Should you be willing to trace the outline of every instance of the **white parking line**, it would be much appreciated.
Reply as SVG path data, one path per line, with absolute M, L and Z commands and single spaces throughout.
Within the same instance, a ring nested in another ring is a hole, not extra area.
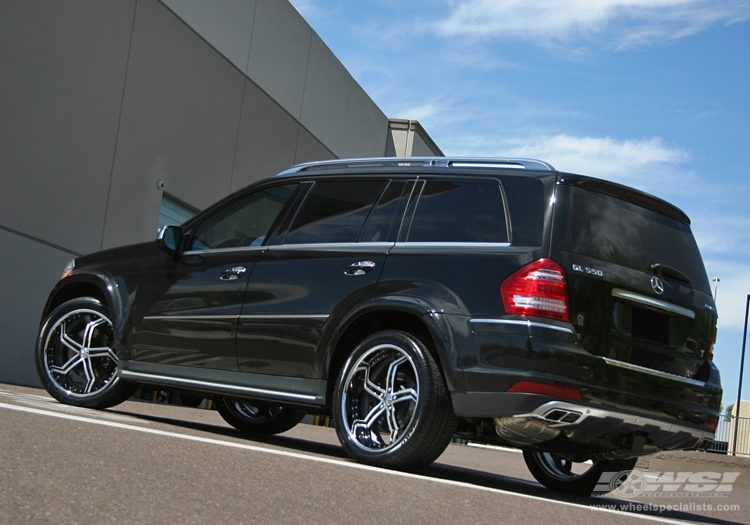
M 375 472 L 382 474 L 453 486 L 499 494 L 518 497 L 596 512 L 601 512 L 663 523 L 671 523 L 684 525 L 684 521 L 675 520 L 646 515 L 633 514 L 612 509 L 594 507 L 568 502 L 550 499 L 493 488 L 480 486 L 458 481 L 437 478 L 421 475 L 384 469 L 348 461 L 326 458 L 238 443 L 203 437 L 189 435 L 103 420 L 95 419 L 21 406 L 0 403 L 0 408 L 5 409 L 92 424 L 197 442 L 234 448 L 292 458 L 337 466 Z

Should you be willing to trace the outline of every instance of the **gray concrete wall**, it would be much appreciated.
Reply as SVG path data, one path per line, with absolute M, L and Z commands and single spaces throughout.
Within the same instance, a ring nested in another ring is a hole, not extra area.
M 198 209 L 239 188 L 298 162 L 346 156 L 379 156 L 385 154 L 389 121 L 287 0 L 122 0 L 114 3 L 97 0 L 5 0 L 0 3 L 0 239 L 4 255 L 0 260 L 0 332 L 2 336 L 0 381 L 37 385 L 32 353 L 44 301 L 66 263 L 75 256 L 109 247 L 152 239 L 156 234 L 161 196 L 157 181 L 165 181 L 164 191 Z

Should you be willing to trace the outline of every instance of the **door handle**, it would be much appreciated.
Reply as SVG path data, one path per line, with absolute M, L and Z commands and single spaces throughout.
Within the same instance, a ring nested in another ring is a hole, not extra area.
M 236 280 L 246 272 L 246 268 L 241 266 L 236 267 L 228 268 L 221 273 L 220 279 L 225 281 Z
M 346 267 L 344 271 L 345 275 L 354 276 L 363 275 L 372 270 L 376 265 L 373 261 L 360 261 L 351 264 Z

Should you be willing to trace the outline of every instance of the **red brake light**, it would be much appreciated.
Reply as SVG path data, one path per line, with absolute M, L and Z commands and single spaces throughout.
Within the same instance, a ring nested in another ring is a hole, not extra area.
M 714 357 L 713 353 L 715 345 L 717 338 L 718 331 L 718 327 L 715 327 L 714 330 L 713 337 L 711 343 L 710 348 L 706 356 L 707 359 L 712 361 Z
M 582 394 L 580 390 L 574 388 L 554 385 L 543 383 L 527 381 L 522 381 L 514 384 L 506 391 L 511 392 L 518 392 L 540 394 L 578 401 L 582 401 Z
M 570 321 L 566 278 L 564 270 L 556 263 L 549 259 L 541 259 L 525 266 L 515 272 L 503 281 L 500 287 L 500 293 L 506 314 L 545 317 L 565 321 Z

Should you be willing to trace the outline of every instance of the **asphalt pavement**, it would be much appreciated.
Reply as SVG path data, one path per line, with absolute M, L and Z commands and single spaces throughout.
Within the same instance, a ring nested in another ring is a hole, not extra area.
M 228 426 L 215 411 L 131 401 L 102 412 L 60 405 L 42 390 L 0 384 L 0 524 L 91 524 L 95 523 L 180 524 L 320 523 L 325 524 L 406 523 L 410 524 L 551 523 L 558 525 L 589 523 L 605 524 L 684 523 L 749 523 L 750 489 L 737 483 L 723 494 L 641 495 L 631 498 L 579 498 L 551 493 L 533 480 L 518 452 L 492 447 L 453 445 L 431 466 L 416 473 L 404 473 L 365 466 L 350 460 L 340 446 L 333 429 L 302 424 L 281 435 L 269 437 L 248 436 Z

